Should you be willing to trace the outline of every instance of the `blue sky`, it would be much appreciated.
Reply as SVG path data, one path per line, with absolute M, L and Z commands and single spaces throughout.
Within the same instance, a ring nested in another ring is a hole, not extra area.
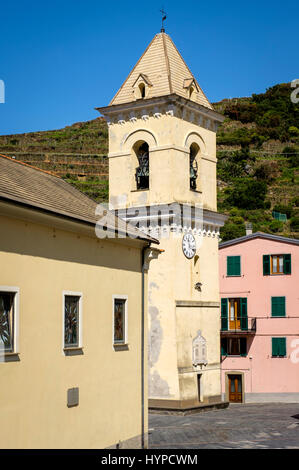
M 89 120 L 99 116 L 94 107 L 107 105 L 153 37 L 160 29 L 160 9 L 163 5 L 167 12 L 166 32 L 170 35 L 211 102 L 231 97 L 244 96 L 262 92 L 276 83 L 287 82 L 299 77 L 298 64 L 298 3 L 292 2 L 253 0 L 249 2 L 233 1 L 179 1 L 153 0 L 149 2 L 133 0 L 129 2 L 121 1 L 67 0 L 19 1 L 1 2 L 0 80 L 4 80 L 6 89 L 5 103 L 0 105 L 0 135 L 60 128 L 78 121 Z

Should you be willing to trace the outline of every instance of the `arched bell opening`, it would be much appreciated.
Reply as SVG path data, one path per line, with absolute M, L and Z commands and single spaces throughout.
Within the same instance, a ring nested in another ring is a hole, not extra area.
M 133 149 L 136 156 L 138 165 L 135 170 L 135 174 L 136 188 L 138 190 L 149 190 L 149 145 L 144 141 L 137 141 L 134 146 Z
M 198 160 L 200 149 L 198 145 L 199 144 L 193 143 L 190 145 L 189 158 L 189 173 L 190 189 L 193 190 L 197 190 L 199 173 L 199 167 Z

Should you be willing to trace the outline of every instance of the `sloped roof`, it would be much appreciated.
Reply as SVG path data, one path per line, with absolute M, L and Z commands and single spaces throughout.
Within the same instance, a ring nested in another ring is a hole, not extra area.
M 110 105 L 116 105 L 126 103 L 133 101 L 133 87 L 140 74 L 146 75 L 152 84 L 148 94 L 145 99 L 173 94 L 173 93 L 186 98 L 186 84 L 189 79 L 191 84 L 194 79 L 199 90 L 194 95 L 194 101 L 201 105 L 213 110 L 213 108 L 205 95 L 171 39 L 167 34 L 162 32 L 156 35 L 151 42 L 133 69 L 124 83 L 110 103 Z
M 276 235 L 269 234 L 261 232 L 255 232 L 255 233 L 237 238 L 235 239 L 226 241 L 219 244 L 219 249 L 242 243 L 253 240 L 259 238 L 272 241 L 296 245 L 299 245 L 299 240 L 280 236 Z
M 117 217 L 111 212 L 106 210 L 105 206 L 100 206 L 95 202 L 59 177 L 47 172 L 6 156 L 0 155 L 0 198 L 14 202 L 28 205 L 33 208 L 46 211 L 55 215 L 63 216 L 68 218 L 75 219 L 80 222 L 92 224 L 100 223 L 101 215 L 105 215 L 105 220 L 107 228 L 113 230 L 117 230 L 130 236 L 144 240 L 159 243 L 155 239 L 144 234 L 133 226 L 129 224 Z M 96 214 L 96 208 L 101 211 Z

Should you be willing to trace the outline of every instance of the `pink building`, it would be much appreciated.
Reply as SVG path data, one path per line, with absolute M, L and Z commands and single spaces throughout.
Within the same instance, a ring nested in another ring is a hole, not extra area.
M 223 399 L 233 402 L 299 402 L 299 240 L 291 239 L 257 232 L 237 239 L 221 243 L 219 247 L 220 271 L 221 327 L 221 349 L 222 389 Z

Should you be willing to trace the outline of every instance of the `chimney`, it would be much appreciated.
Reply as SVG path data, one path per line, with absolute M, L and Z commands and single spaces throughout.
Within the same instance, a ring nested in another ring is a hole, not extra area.
M 253 233 L 252 230 L 252 225 L 251 223 L 247 223 L 245 224 L 246 232 L 246 236 L 251 235 Z

